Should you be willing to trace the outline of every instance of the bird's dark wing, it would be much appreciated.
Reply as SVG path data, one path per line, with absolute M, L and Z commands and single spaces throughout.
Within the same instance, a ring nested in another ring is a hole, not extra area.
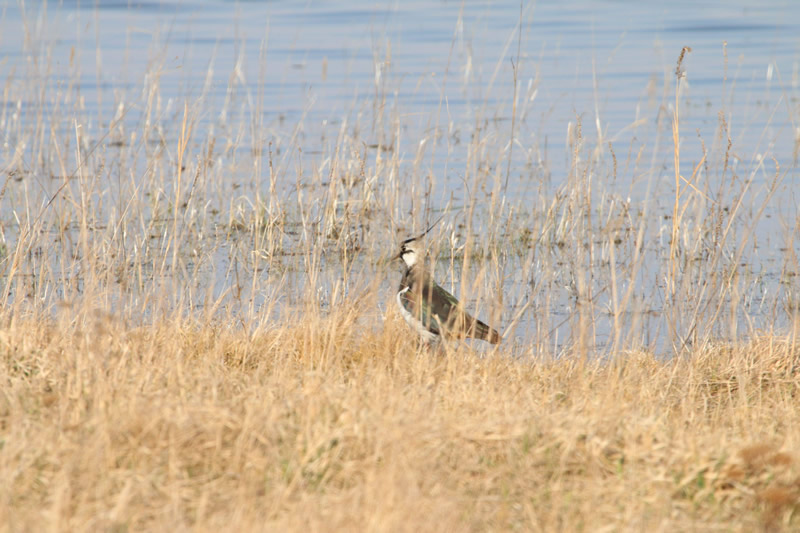
M 430 285 L 424 288 L 425 291 L 431 290 L 431 310 L 434 315 L 441 323 L 446 325 L 450 324 L 453 317 L 453 313 L 459 312 L 458 305 L 458 300 L 446 290 L 431 280 Z
M 433 334 L 440 335 L 440 322 L 436 317 L 431 305 L 427 304 L 419 291 L 416 291 L 412 289 L 400 295 L 400 301 L 404 308 L 415 317 L 421 321 Z
M 493 344 L 499 342 L 500 336 L 497 331 L 481 321 L 476 319 L 462 309 L 456 297 L 433 281 L 432 277 L 426 273 L 420 275 L 421 283 L 415 281 L 410 268 L 402 280 L 400 290 L 409 286 L 409 290 L 402 294 L 400 298 L 403 307 L 414 316 L 421 320 L 432 333 L 441 334 L 443 328 L 446 335 L 474 337 L 486 340 Z
M 458 300 L 446 290 L 431 280 L 433 285 L 432 292 L 434 296 L 432 300 L 433 314 L 451 335 L 473 337 L 486 340 L 493 344 L 499 342 L 500 338 L 498 332 L 483 322 L 473 317 L 460 306 Z

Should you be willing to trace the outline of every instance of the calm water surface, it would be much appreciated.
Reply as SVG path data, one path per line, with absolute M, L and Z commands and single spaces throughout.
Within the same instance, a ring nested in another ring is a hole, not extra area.
M 598 194 L 615 195 L 635 205 L 648 202 L 649 217 L 671 212 L 674 195 L 671 127 L 677 58 L 683 46 L 692 47 L 682 65 L 687 81 L 681 92 L 682 174 L 689 176 L 706 148 L 708 175 L 719 174 L 726 143 L 721 123 L 728 128 L 733 154 L 728 165 L 742 176 L 754 176 L 753 195 L 763 194 L 774 173 L 773 159 L 781 167 L 782 184 L 754 231 L 762 244 L 746 261 L 757 273 L 753 282 L 763 284 L 749 309 L 748 327 L 768 327 L 779 319 L 764 310 L 766 295 L 779 300 L 787 243 L 775 237 L 793 225 L 797 215 L 797 164 L 800 128 L 800 3 L 792 1 L 644 2 L 635 1 L 513 2 L 318 2 L 120 1 L 4 2 L 0 16 L 0 74 L 11 88 L 16 80 L 41 77 L 48 95 L 35 91 L 7 93 L 0 122 L 6 168 L 44 108 L 44 124 L 68 138 L 75 130 L 61 94 L 78 91 L 83 132 L 100 140 L 114 119 L 128 135 L 158 122 L 158 138 L 167 145 L 176 145 L 184 103 L 193 106 L 196 132 L 228 140 L 240 157 L 241 170 L 231 174 L 239 195 L 255 195 L 252 184 L 267 173 L 269 152 L 289 179 L 279 185 L 290 199 L 297 184 L 291 168 L 318 165 L 334 151 L 343 130 L 361 142 L 373 157 L 379 149 L 398 158 L 402 179 L 430 187 L 427 209 L 459 208 L 469 196 L 463 180 L 470 158 L 470 140 L 479 131 L 496 163 L 505 162 L 513 131 L 509 186 L 503 191 L 508 201 L 540 208 L 537 199 L 554 194 L 567 180 L 575 157 L 570 140 L 579 123 L 585 146 L 599 146 L 605 166 L 610 167 L 609 145 L 621 164 L 615 179 L 598 185 Z M 2 201 L 9 245 L 14 240 L 12 209 L 21 196 L 7 195 Z M 230 284 L 229 266 L 214 268 L 218 289 Z M 131 157 L 132 175 L 145 173 L 146 158 Z M 550 303 L 556 316 L 571 305 L 566 295 Z M 509 296 L 503 316 L 507 322 L 520 302 Z M 645 342 L 658 335 L 659 326 L 643 325 Z M 157 103 L 147 108 L 148 89 Z M 41 185 L 50 194 L 59 185 Z M 516 121 L 511 121 L 516 93 Z M 658 301 L 657 289 L 647 299 Z
M 52 80 L 67 82 L 78 76 L 85 107 L 96 112 L 99 122 L 110 117 L 121 101 L 137 99 L 145 77 L 158 73 L 160 98 L 179 107 L 181 101 L 205 95 L 202 117 L 208 128 L 231 122 L 236 109 L 225 103 L 233 87 L 243 87 L 266 128 L 265 140 L 280 140 L 303 122 L 305 153 L 315 152 L 325 131 L 336 133 L 339 123 L 360 114 L 381 114 L 389 111 L 373 109 L 376 87 L 388 93 L 387 105 L 397 109 L 403 132 L 397 149 L 412 159 L 418 144 L 437 128 L 469 134 L 479 120 L 499 119 L 499 134 L 509 127 L 514 91 L 514 68 L 517 64 L 521 115 L 517 140 L 524 149 L 535 145 L 547 152 L 556 181 L 563 172 L 564 141 L 568 125 L 581 117 L 586 135 L 613 141 L 628 142 L 639 121 L 655 121 L 665 84 L 673 84 L 676 61 L 683 45 L 693 48 L 683 64 L 689 83 L 683 129 L 712 139 L 720 110 L 727 111 L 740 157 L 748 159 L 768 153 L 789 164 L 796 155 L 798 71 L 800 67 L 800 5 L 793 1 L 747 2 L 647 2 L 619 1 L 514 3 L 510 2 L 219 2 L 101 1 L 4 3 L 0 40 L 5 74 L 21 70 L 26 56 L 41 54 Z M 429 162 L 433 170 L 458 174 L 467 147 L 455 148 Z M 365 141 L 381 142 L 385 132 L 364 131 Z M 696 143 L 687 143 L 687 159 L 697 152 Z

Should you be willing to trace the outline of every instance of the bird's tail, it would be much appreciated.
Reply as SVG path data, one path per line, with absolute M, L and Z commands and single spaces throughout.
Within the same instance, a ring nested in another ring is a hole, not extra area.
M 484 340 L 489 342 L 492 344 L 496 344 L 500 342 L 501 338 L 500 334 L 493 328 L 481 321 L 474 318 L 472 325 L 468 331 L 468 336 Z

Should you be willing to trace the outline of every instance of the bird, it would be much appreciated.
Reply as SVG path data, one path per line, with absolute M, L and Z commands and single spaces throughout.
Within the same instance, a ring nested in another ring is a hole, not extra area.
M 401 314 L 405 320 L 420 337 L 424 343 L 430 345 L 436 344 L 443 338 L 459 338 L 468 337 L 480 339 L 496 345 L 501 339 L 500 334 L 493 328 L 466 312 L 455 297 L 435 282 L 426 268 L 420 240 L 433 226 L 420 235 L 402 241 L 398 254 L 391 260 L 402 259 L 406 268 L 396 295 L 396 300 Z

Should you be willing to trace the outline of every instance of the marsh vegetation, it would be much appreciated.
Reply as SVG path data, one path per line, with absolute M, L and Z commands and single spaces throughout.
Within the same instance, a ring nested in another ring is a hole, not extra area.
M 174 76 L 174 61 L 155 38 L 141 79 L 104 89 L 100 45 L 96 50 L 96 80 L 87 84 L 84 50 L 48 39 L 48 13 L 21 15 L 25 38 L 2 80 L 0 206 L 0 451 L 0 522 L 13 531 L 49 525 L 55 530 L 459 530 L 796 529 L 800 491 L 797 333 L 800 290 L 797 237 L 798 73 L 742 111 L 725 44 L 718 51 L 726 76 L 711 101 L 693 96 L 691 52 L 673 49 L 662 79 L 643 79 L 633 120 L 611 134 L 598 113 L 576 110 L 559 142 L 543 131 L 536 57 L 526 53 L 522 36 L 534 12 L 524 8 L 491 77 L 505 75 L 507 94 L 452 103 L 449 90 L 469 94 L 477 80 L 449 65 L 436 80 L 439 99 L 419 113 L 407 108 L 405 73 L 395 70 L 390 39 L 373 44 L 371 87 L 323 122 L 313 119 L 314 97 L 287 115 L 272 113 L 268 39 L 259 40 L 257 67 L 248 67 L 244 51 L 229 65 L 209 60 L 204 83 Z M 393 305 L 400 265 L 386 264 L 400 241 L 441 218 L 427 240 L 439 282 L 505 335 L 498 347 L 456 341 L 435 354 L 420 347 Z M 457 34 L 452 39 L 455 62 L 473 58 Z M 320 58 L 320 78 L 340 80 Z M 608 97 L 595 81 L 594 102 Z M 210 81 L 224 68 L 226 85 Z

